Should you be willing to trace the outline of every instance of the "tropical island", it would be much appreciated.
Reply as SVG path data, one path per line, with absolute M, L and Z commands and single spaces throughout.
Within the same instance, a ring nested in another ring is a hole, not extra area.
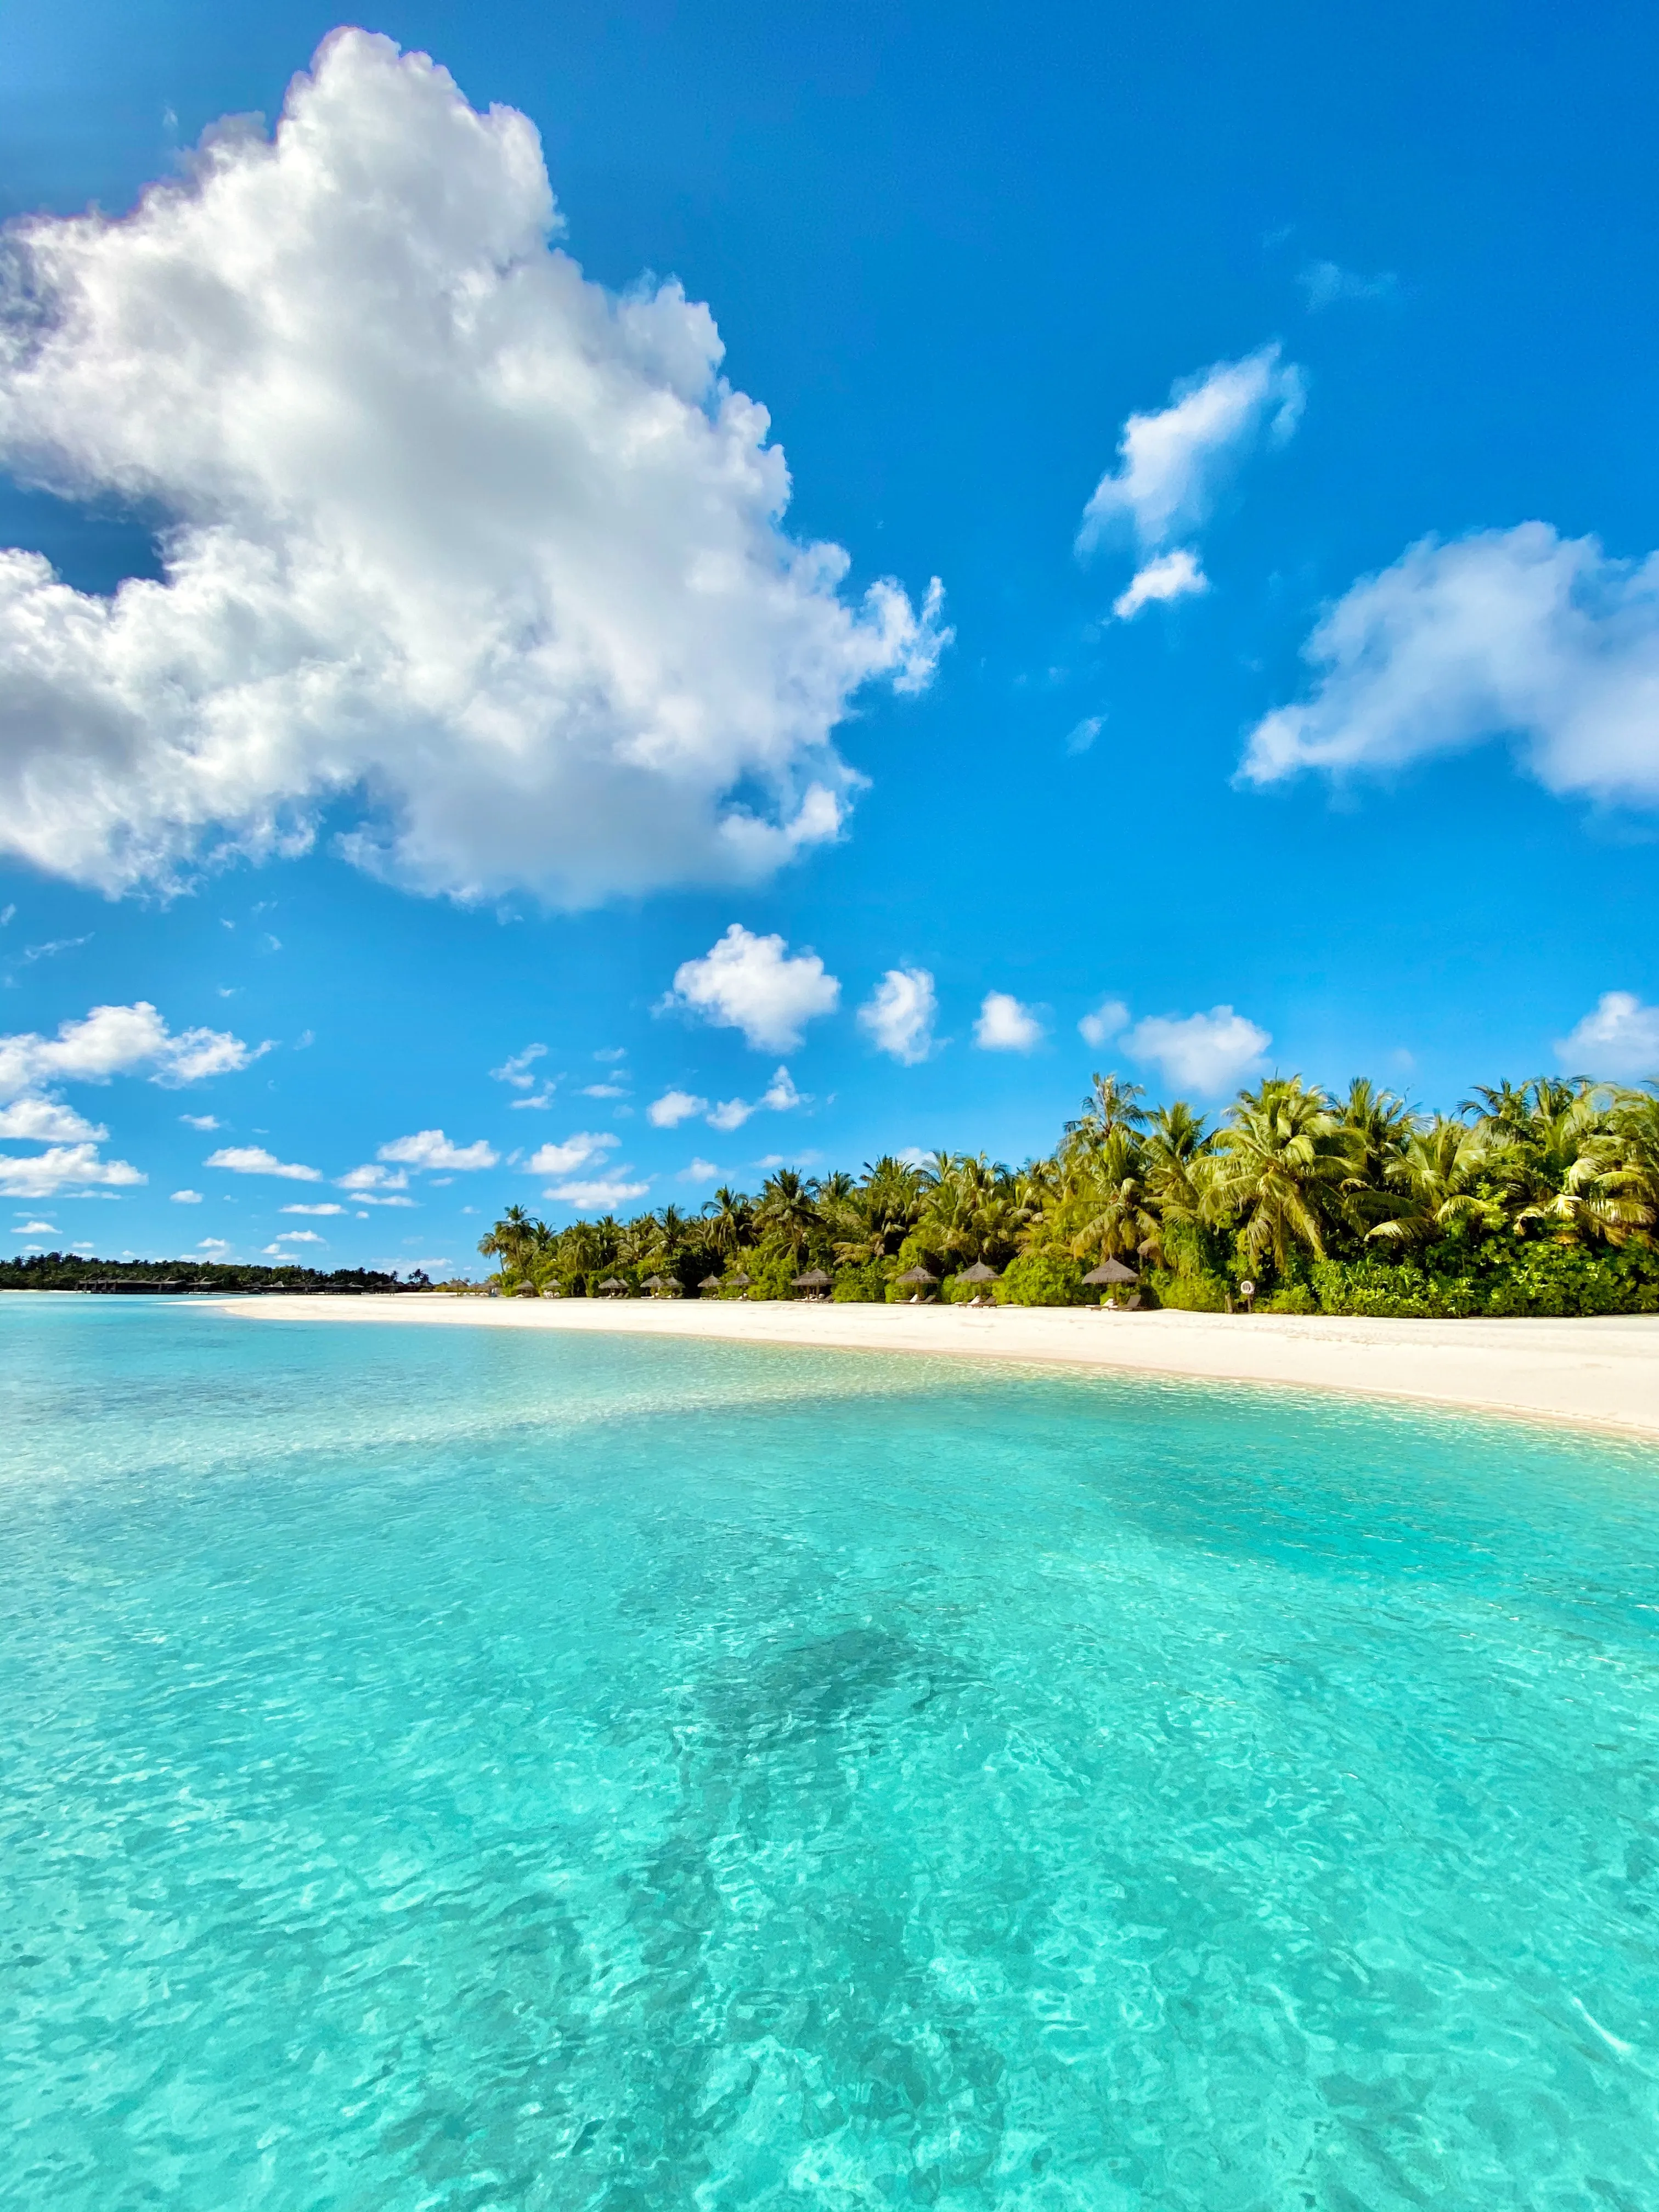
M 622 1221 L 611 1215 L 557 1229 L 510 1206 L 479 1243 L 498 1266 L 487 1287 L 511 1295 L 784 1299 L 806 1295 L 863 1304 L 925 1299 L 1056 1307 L 1111 1301 L 1218 1314 L 1245 1304 L 1267 1312 L 1388 1318 L 1543 1317 L 1659 1313 L 1659 1091 L 1543 1077 L 1480 1089 L 1453 1114 L 1425 1114 L 1364 1078 L 1338 1097 L 1293 1076 L 1241 1091 L 1213 1125 L 1184 1100 L 1149 1109 L 1138 1085 L 1099 1074 L 1052 1152 L 1016 1169 L 966 1152 L 875 1159 L 858 1173 L 775 1170 L 753 1196 L 725 1184 L 697 1213 L 670 1206 Z

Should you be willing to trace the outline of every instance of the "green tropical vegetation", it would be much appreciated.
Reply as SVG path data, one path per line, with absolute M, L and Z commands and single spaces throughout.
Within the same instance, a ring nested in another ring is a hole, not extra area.
M 611 1215 L 556 1230 L 512 1206 L 478 1247 L 498 1265 L 489 1286 L 513 1294 L 581 1296 L 626 1293 L 789 1298 L 802 1273 L 822 1268 L 837 1300 L 879 1301 L 915 1297 L 920 1268 L 947 1300 L 981 1293 L 961 1279 L 977 1264 L 997 1274 L 984 1293 L 1004 1304 L 1069 1304 L 1097 1297 L 1085 1276 L 1109 1261 L 1133 1271 L 1140 1303 L 1220 1312 L 1254 1289 L 1256 1307 L 1285 1312 L 1433 1317 L 1659 1311 L 1659 1092 L 1542 1077 L 1478 1091 L 1453 1115 L 1424 1113 L 1363 1078 L 1339 1097 L 1292 1076 L 1242 1091 L 1213 1125 L 1182 1100 L 1150 1109 L 1139 1087 L 1109 1074 L 1095 1076 L 1090 1095 L 1051 1154 L 1017 1168 L 964 1152 L 867 1162 L 860 1175 L 776 1170 L 752 1196 L 726 1185 L 696 1214 L 670 1206 L 622 1221 Z
M 202 1262 L 195 1260 L 116 1261 L 53 1251 L 31 1254 L 0 1261 L 0 1290 L 82 1291 L 105 1287 L 136 1291 L 209 1292 L 295 1291 L 343 1294 L 420 1291 L 434 1287 L 423 1271 L 415 1269 L 408 1278 L 370 1269 L 343 1269 L 325 1272 L 289 1263 L 272 1267 L 231 1262 Z

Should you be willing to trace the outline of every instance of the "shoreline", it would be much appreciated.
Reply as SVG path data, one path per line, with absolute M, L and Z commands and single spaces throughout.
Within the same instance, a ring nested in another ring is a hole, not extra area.
M 1659 1442 L 1659 1315 L 1553 1320 L 1395 1321 L 1315 1316 L 1107 1312 L 1087 1309 L 924 1307 L 778 1303 L 490 1299 L 444 1292 L 411 1296 L 229 1295 L 213 1303 L 246 1317 L 603 1332 L 806 1347 L 1003 1360 L 1204 1382 L 1313 1389 L 1597 1431 L 1633 1441 Z

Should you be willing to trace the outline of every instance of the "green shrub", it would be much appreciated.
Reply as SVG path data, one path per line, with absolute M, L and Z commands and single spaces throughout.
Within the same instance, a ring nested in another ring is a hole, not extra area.
M 1179 1310 L 1220 1313 L 1227 1310 L 1228 1287 L 1223 1277 L 1209 1273 L 1171 1273 L 1158 1270 L 1150 1272 L 1143 1279 L 1143 1295 L 1149 1291 L 1156 1305 Z
M 1052 1249 L 1044 1250 L 1029 1250 L 1014 1259 L 994 1288 L 997 1304 L 1028 1306 L 1073 1306 L 1088 1302 L 1082 1283 L 1082 1268 L 1076 1261 Z
M 835 1302 L 882 1303 L 888 1299 L 888 1287 L 883 1263 L 871 1261 L 854 1267 L 843 1267 L 836 1272 L 831 1296 Z
M 1395 1261 L 1375 1258 L 1316 1263 L 1311 1273 L 1322 1310 L 1332 1314 L 1382 1317 L 1430 1318 L 1486 1316 L 1576 1317 L 1592 1315 L 1659 1311 L 1659 1255 L 1633 1248 L 1617 1252 L 1543 1241 L 1529 1243 L 1495 1238 L 1482 1246 L 1448 1243 L 1426 1257 Z

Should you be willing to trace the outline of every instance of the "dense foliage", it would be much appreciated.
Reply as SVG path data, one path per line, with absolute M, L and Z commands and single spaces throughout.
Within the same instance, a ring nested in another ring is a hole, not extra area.
M 856 1176 L 777 1170 L 754 1197 L 723 1186 L 696 1215 L 671 1206 L 624 1222 L 608 1216 L 556 1231 L 513 1206 L 478 1248 L 500 1264 L 494 1285 L 508 1291 L 594 1296 L 608 1279 L 635 1292 L 657 1277 L 675 1294 L 790 1297 L 797 1276 L 815 1267 L 832 1275 L 835 1298 L 877 1301 L 913 1294 L 896 1279 L 919 1264 L 941 1280 L 941 1296 L 968 1295 L 957 1279 L 977 1261 L 997 1270 L 999 1302 L 1045 1304 L 1083 1302 L 1085 1273 L 1111 1259 L 1137 1271 L 1145 1302 L 1221 1311 L 1253 1282 L 1259 1305 L 1281 1311 L 1405 1316 L 1550 1315 L 1659 1310 L 1659 1094 L 1544 1079 L 1478 1091 L 1455 1115 L 1425 1115 L 1361 1079 L 1339 1097 L 1292 1078 L 1241 1091 L 1214 1127 L 1182 1101 L 1149 1112 L 1137 1086 L 1102 1075 L 1053 1154 L 1015 1170 L 978 1156 L 940 1153 L 917 1164 L 884 1156 Z
M 0 1290 L 79 1290 L 93 1283 L 121 1283 L 137 1287 L 184 1285 L 204 1291 L 392 1291 L 429 1287 L 425 1274 L 417 1270 L 406 1283 L 397 1275 L 362 1269 L 338 1269 L 327 1273 L 296 1265 L 267 1266 L 201 1262 L 192 1260 L 153 1261 L 112 1261 L 52 1251 L 0 1262 Z

